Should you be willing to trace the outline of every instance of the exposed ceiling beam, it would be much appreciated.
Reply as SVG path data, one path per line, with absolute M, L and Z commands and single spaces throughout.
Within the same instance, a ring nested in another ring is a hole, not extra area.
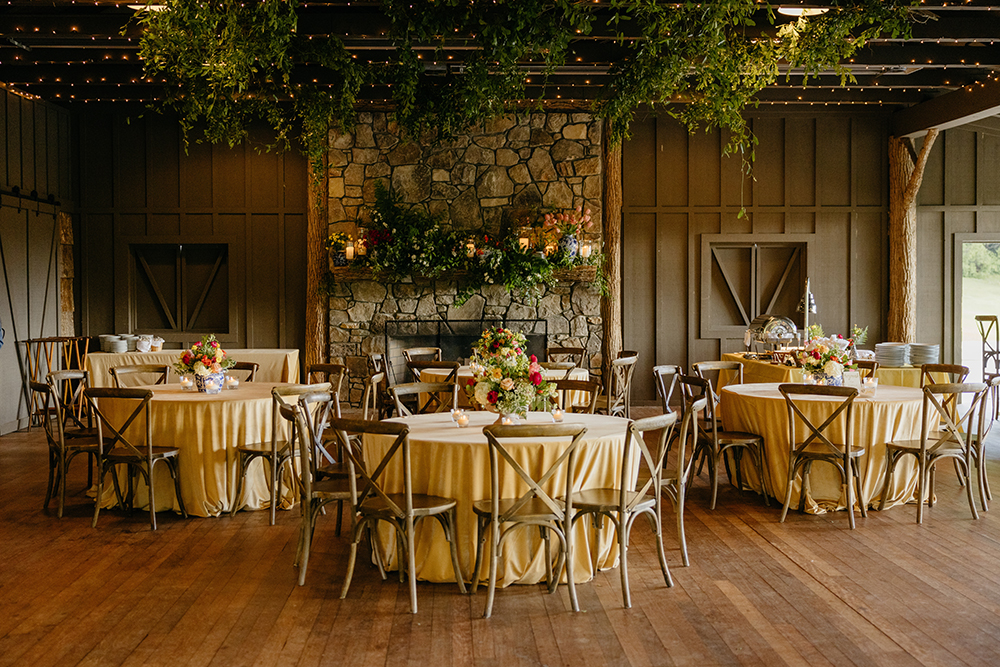
M 893 135 L 900 138 L 917 136 L 932 128 L 943 130 L 981 120 L 1000 113 L 1000 78 L 988 78 L 983 81 L 901 110 L 893 115 L 891 125 Z

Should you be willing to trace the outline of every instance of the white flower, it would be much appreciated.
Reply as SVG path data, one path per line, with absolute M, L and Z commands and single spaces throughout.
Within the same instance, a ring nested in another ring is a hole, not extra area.
M 843 366 L 839 363 L 835 361 L 831 360 L 824 365 L 823 369 L 823 373 L 829 376 L 834 377 L 840 377 L 843 373 Z
M 477 403 L 484 406 L 488 404 L 488 396 L 490 389 L 488 382 L 480 382 L 475 385 L 474 397 Z

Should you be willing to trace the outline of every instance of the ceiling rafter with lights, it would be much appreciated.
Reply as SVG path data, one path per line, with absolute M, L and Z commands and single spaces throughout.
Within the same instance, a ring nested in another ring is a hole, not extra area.
M 972 0 L 964 2 L 922 2 L 910 37 L 906 39 L 876 39 L 845 64 L 857 80 L 843 85 L 839 76 L 832 72 L 812 78 L 804 88 L 801 73 L 784 67 L 780 80 L 760 92 L 757 98 L 763 105 L 856 104 L 911 106 L 963 88 L 971 90 L 1000 80 L 1000 21 L 1000 5 Z M 9 90 L 58 103 L 87 102 L 149 102 L 162 96 L 163 82 L 145 77 L 138 54 L 140 27 L 131 19 L 137 10 L 125 4 L 98 0 L 89 2 L 12 0 L 0 6 L 0 81 Z M 609 79 L 611 66 L 626 50 L 616 39 L 616 31 L 596 22 L 592 33 L 573 40 L 566 63 L 548 76 L 544 89 L 541 63 L 522 62 L 529 95 L 546 98 L 554 105 L 583 106 L 596 98 Z M 310 38 L 337 35 L 354 58 L 375 64 L 387 62 L 395 46 L 388 37 L 389 23 L 377 2 L 305 2 L 298 8 L 298 34 Z M 462 39 L 446 40 L 443 50 L 432 44 L 417 46 L 427 74 L 460 71 L 471 48 Z M 816 12 L 830 8 L 828 3 L 790 2 L 778 6 L 777 22 L 794 20 L 789 10 Z M 324 85 L 325 69 L 303 63 L 295 68 L 294 79 Z M 362 90 L 361 103 L 375 107 L 388 103 L 388 94 L 376 84 Z M 762 11 L 761 25 L 770 27 Z

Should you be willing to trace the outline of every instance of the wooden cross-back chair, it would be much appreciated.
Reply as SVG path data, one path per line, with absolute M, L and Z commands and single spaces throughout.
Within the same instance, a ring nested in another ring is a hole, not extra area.
M 167 365 L 151 364 L 140 364 L 138 365 L 124 365 L 110 368 L 109 371 L 113 379 L 116 388 L 124 388 L 130 384 L 134 386 L 152 384 L 159 385 L 168 383 L 171 368 Z M 152 383 L 146 380 L 153 380 Z
M 448 411 L 456 409 L 458 400 L 457 385 L 453 382 L 414 382 L 392 386 L 390 390 L 399 417 L 411 416 L 415 414 L 428 414 Z M 417 408 L 415 412 L 406 404 L 406 397 L 417 396 Z M 427 395 L 427 400 L 421 405 L 418 398 L 422 395 Z M 450 394 L 450 398 L 446 397 Z
M 611 365 L 608 389 L 606 394 L 599 396 L 595 405 L 596 412 L 609 415 L 630 418 L 631 389 L 633 377 L 637 362 L 637 356 L 626 356 L 612 360 Z
M 626 608 L 632 607 L 628 578 L 628 544 L 634 520 L 644 514 L 649 518 L 657 543 L 657 553 L 664 580 L 668 587 L 673 586 L 663 547 L 662 492 L 663 470 L 672 433 L 678 418 L 678 412 L 666 414 L 629 422 L 626 426 L 620 476 L 617 487 L 589 489 L 574 492 L 572 503 L 574 509 L 573 522 L 587 516 L 592 517 L 595 527 L 600 530 L 604 517 L 611 521 L 617 537 L 623 603 Z M 635 448 L 640 464 L 640 479 L 644 481 L 641 487 L 631 491 L 633 470 L 631 466 Z M 595 539 L 592 560 L 596 565 L 598 559 L 597 550 L 599 540 Z M 654 444 L 651 450 L 644 437 L 650 434 Z
M 426 347 L 413 347 L 402 350 L 402 354 L 406 362 L 415 361 L 442 361 L 442 350 L 438 347 L 424 346 Z
M 865 380 L 874 378 L 879 366 L 878 362 L 874 360 L 863 360 L 859 359 L 854 362 L 858 369 L 862 379 Z
M 332 363 L 317 363 L 309 366 L 306 375 L 306 384 L 329 383 L 331 386 L 331 390 L 334 394 L 341 395 L 344 380 L 348 375 L 348 371 L 346 366 L 342 364 Z
M 149 405 L 154 393 L 147 389 L 119 388 L 90 388 L 85 389 L 84 394 L 95 417 L 97 430 L 98 466 L 95 505 L 92 526 L 96 528 L 100 510 L 105 475 L 111 472 L 118 506 L 131 512 L 134 506 L 135 484 L 135 473 L 142 474 L 148 489 L 150 527 L 156 531 L 155 466 L 161 462 L 166 465 L 174 483 L 176 499 L 182 516 L 187 517 L 180 486 L 178 462 L 179 447 L 154 446 Z M 131 402 L 134 406 L 128 417 L 117 423 L 113 422 L 99 406 L 100 399 Z M 123 496 L 116 471 L 117 465 L 125 465 L 128 469 L 128 484 L 127 495 Z M 143 425 L 136 424 L 135 429 L 142 434 L 142 438 L 130 437 L 125 434 L 140 417 Z
M 991 363 L 993 367 L 991 372 L 1000 372 L 1000 326 L 996 315 L 976 315 L 975 319 L 982 341 L 982 367 L 984 375 L 988 371 Z
M 346 577 L 341 593 L 341 600 L 347 596 L 353 575 L 358 546 L 363 531 L 369 528 L 375 533 L 379 522 L 387 522 L 395 528 L 400 576 L 402 580 L 405 561 L 409 584 L 411 612 L 417 613 L 415 542 L 415 525 L 423 519 L 431 516 L 438 521 L 449 543 L 456 582 L 464 595 L 466 590 L 458 558 L 456 539 L 457 500 L 413 492 L 409 431 L 405 424 L 394 422 L 378 422 L 358 420 L 335 419 L 330 422 L 330 428 L 341 433 L 350 466 L 349 484 L 360 484 L 352 512 L 356 518 L 352 528 L 352 540 Z M 374 466 L 361 451 L 346 445 L 352 435 L 360 437 L 369 436 L 384 436 L 393 440 L 381 458 Z M 385 471 L 391 464 L 394 469 L 394 475 L 401 476 L 402 491 L 392 490 L 385 486 Z
M 790 504 L 795 476 L 801 470 L 803 480 L 800 495 L 800 511 L 804 508 L 805 498 L 809 491 L 809 473 L 814 462 L 824 462 L 834 466 L 840 473 L 844 482 L 849 523 L 851 529 L 855 529 L 854 502 L 858 501 L 862 517 L 867 517 L 867 509 L 862 493 L 862 482 L 857 461 L 865 452 L 865 447 L 853 443 L 854 418 L 853 405 L 859 390 L 850 387 L 795 384 L 781 384 L 778 389 L 785 399 L 788 413 L 789 435 L 789 458 L 788 477 L 780 522 L 784 522 Z M 818 425 L 803 412 L 802 405 L 813 403 L 803 399 L 800 404 L 796 399 L 811 396 L 825 396 L 835 403 L 832 409 L 823 411 L 824 421 Z M 834 443 L 828 434 L 841 415 L 845 417 L 844 436 L 845 443 Z M 808 434 L 805 439 L 796 438 L 798 422 L 804 423 Z
M 334 402 L 329 391 L 299 394 L 297 402 L 280 404 L 277 412 L 288 424 L 292 432 L 291 440 L 297 444 L 293 448 L 299 457 L 298 482 L 301 520 L 295 565 L 299 567 L 298 585 L 304 585 L 317 517 L 330 502 L 352 501 L 353 486 L 346 477 L 324 477 L 319 471 L 322 467 L 322 461 L 331 457 L 324 444 L 324 430 L 330 419 Z
M 43 508 L 47 510 L 54 493 L 57 497 L 57 517 L 62 518 L 64 511 L 66 491 L 66 475 L 71 461 L 79 454 L 85 454 L 88 459 L 89 469 L 87 489 L 92 485 L 94 463 L 98 461 L 99 452 L 96 439 L 96 429 L 92 438 L 69 438 L 66 433 L 64 411 L 73 407 L 63 405 L 52 388 L 51 372 L 48 383 L 42 383 L 30 379 L 29 385 L 42 419 L 42 426 L 46 436 L 49 454 L 48 482 Z
M 237 361 L 227 370 L 231 372 L 234 371 L 240 374 L 239 379 L 246 382 L 254 382 L 260 365 L 256 362 Z M 243 373 L 247 373 L 245 377 L 242 376 Z
M 293 437 L 285 438 L 279 433 L 282 422 L 279 411 L 280 406 L 296 402 L 301 395 L 320 393 L 331 393 L 332 385 L 328 383 L 310 384 L 277 385 L 272 390 L 271 432 L 269 441 L 248 442 L 236 447 L 236 482 L 234 495 L 230 507 L 231 517 L 243 506 L 242 497 L 245 485 L 246 475 L 251 463 L 258 458 L 264 460 L 268 466 L 270 501 L 269 505 L 270 525 L 275 525 L 277 506 L 280 502 L 283 483 L 280 470 L 295 454 L 295 441 Z
M 483 429 L 489 445 L 490 469 L 490 498 L 473 502 L 473 510 L 477 518 L 476 558 L 472 582 L 473 594 L 478 588 L 484 545 L 488 536 L 490 543 L 489 583 L 484 618 L 491 616 L 498 574 L 498 566 L 505 539 L 518 527 L 535 526 L 541 531 L 544 542 L 548 586 L 550 593 L 555 592 L 564 564 L 572 609 L 580 611 L 574 583 L 572 519 L 576 454 L 586 429 L 582 424 L 560 424 L 490 425 Z M 555 460 L 538 476 L 531 471 L 543 470 L 542 447 L 516 448 L 534 458 L 525 465 L 511 449 L 511 445 L 536 442 L 543 438 L 566 438 L 571 440 Z M 501 460 L 504 472 L 513 471 L 519 484 L 528 489 L 516 497 L 501 497 Z M 559 493 L 546 492 L 546 486 L 557 473 L 563 475 L 562 500 L 555 499 Z M 550 532 L 559 538 L 560 548 L 556 566 L 551 564 Z
M 894 469 L 903 456 L 912 455 L 918 462 L 918 485 L 916 523 L 922 523 L 924 499 L 927 498 L 928 506 L 933 506 L 936 463 L 946 459 L 952 459 L 966 488 L 969 505 L 974 519 L 979 519 L 973 495 L 971 469 L 976 462 L 974 440 L 982 441 L 981 435 L 984 424 L 979 414 L 983 407 L 988 387 L 985 383 L 943 383 L 924 385 L 923 393 L 921 437 L 917 440 L 894 441 L 887 444 L 886 472 L 879 509 L 884 509 Z M 940 429 L 933 429 L 928 425 L 931 421 L 940 422 Z M 980 485 L 981 500 L 985 503 L 985 488 Z
M 552 399 L 554 404 L 559 406 L 565 413 L 573 412 L 594 414 L 596 410 L 598 397 L 600 396 L 601 384 L 595 380 L 581 380 L 559 379 L 551 381 L 557 389 L 557 395 Z M 588 403 L 580 403 L 576 402 L 581 393 L 586 394 Z
M 708 398 L 703 396 L 689 401 L 685 400 L 678 436 L 668 443 L 668 447 L 674 450 L 674 465 L 672 469 L 668 468 L 663 474 L 660 489 L 671 501 L 674 507 L 678 539 L 680 545 L 683 567 L 690 565 L 684 525 L 684 510 L 688 488 L 695 459 L 693 452 L 697 439 L 697 424 L 707 406 Z M 691 376 L 681 376 L 680 382 Z
M 552 346 L 547 348 L 546 353 L 546 360 L 539 364 L 544 368 L 551 371 L 558 371 L 562 373 L 561 379 L 569 379 L 572 372 L 577 368 L 583 366 L 583 361 L 585 353 L 585 349 L 581 347 L 570 347 Z
M 390 418 L 395 408 L 394 400 L 389 392 L 390 385 L 394 383 L 394 377 L 391 369 L 391 365 L 386 357 L 380 353 L 370 353 L 368 358 L 370 374 L 382 374 L 382 381 L 376 385 L 377 398 L 376 402 L 379 406 L 379 418 L 383 419 Z
M 702 377 L 684 376 L 680 381 L 686 404 L 702 396 L 708 399 L 704 418 L 697 421 L 697 440 L 693 443 L 695 460 L 699 462 L 699 475 L 701 463 L 708 462 L 711 491 L 711 510 L 716 508 L 720 470 L 720 463 L 724 465 L 731 483 L 735 475 L 737 489 L 743 493 L 742 457 L 744 453 L 749 453 L 756 473 L 760 482 L 765 504 L 769 505 L 763 437 L 752 433 L 722 430 L 719 409 L 720 397 L 716 392 L 711 380 Z M 732 455 L 735 472 L 730 468 L 727 453 Z
M 58 404 L 58 409 L 62 423 L 65 437 L 70 438 L 93 438 L 96 434 L 92 419 L 83 396 L 83 390 L 90 386 L 89 371 L 84 370 L 70 369 L 50 372 L 45 379 L 52 393 L 53 401 Z
M 661 405 L 661 409 L 665 415 L 674 411 L 671 401 L 680 376 L 684 374 L 682 367 L 675 365 L 659 365 L 653 367 L 654 386 Z

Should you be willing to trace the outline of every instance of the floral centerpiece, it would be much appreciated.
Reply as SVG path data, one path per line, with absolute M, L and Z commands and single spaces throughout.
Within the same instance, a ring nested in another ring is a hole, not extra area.
M 843 370 L 852 365 L 848 349 L 852 341 L 839 336 L 814 338 L 808 341 L 803 351 L 799 353 L 799 359 L 805 372 L 809 373 L 816 379 L 828 385 L 841 385 L 843 381 Z
M 533 354 L 530 358 L 525 354 L 526 340 L 523 334 L 500 327 L 485 331 L 473 348 L 473 355 L 470 365 L 473 376 L 467 383 L 465 390 L 471 401 L 485 409 L 505 415 L 526 416 L 529 409 L 547 409 L 551 398 L 556 395 L 555 385 L 544 380 L 541 367 Z
M 178 362 L 174 364 L 175 370 L 181 375 L 193 375 L 199 392 L 206 392 L 206 382 L 214 382 L 217 388 L 221 388 L 224 377 L 225 370 L 235 365 L 235 360 L 230 359 L 217 340 L 214 333 L 203 337 L 201 341 L 182 353 Z
M 581 234 L 592 226 L 591 213 L 590 209 L 583 210 L 581 205 L 574 210 L 545 213 L 543 220 L 543 230 L 555 230 L 559 235 L 558 244 L 570 258 L 576 257 L 579 246 L 577 235 Z

